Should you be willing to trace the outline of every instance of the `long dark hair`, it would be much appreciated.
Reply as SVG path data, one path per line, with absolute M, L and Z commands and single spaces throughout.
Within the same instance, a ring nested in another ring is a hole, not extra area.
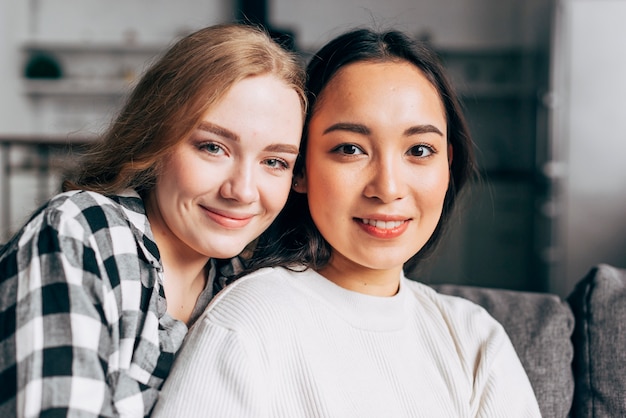
M 449 185 L 445 198 L 441 217 L 434 232 L 423 248 L 405 264 L 405 268 L 413 268 L 433 251 L 440 239 L 449 220 L 460 192 L 463 188 L 476 174 L 476 166 L 471 137 L 457 96 L 438 57 L 426 44 L 414 41 L 402 33 L 395 31 L 378 32 L 368 29 L 356 29 L 339 36 L 327 44 L 313 56 L 307 68 L 307 92 L 309 108 L 305 123 L 299 157 L 294 175 L 303 174 L 308 138 L 308 124 L 325 87 L 338 71 L 345 66 L 358 62 L 408 62 L 418 67 L 437 90 L 445 108 L 448 131 L 447 142 L 453 146 L 453 155 Z M 314 224 L 309 211 L 306 195 L 297 193 L 292 190 L 285 208 L 268 230 L 259 237 L 252 257 L 248 262 L 249 271 L 268 266 L 280 266 L 295 268 L 303 265 L 317 270 L 325 266 L 331 258 L 331 248 Z

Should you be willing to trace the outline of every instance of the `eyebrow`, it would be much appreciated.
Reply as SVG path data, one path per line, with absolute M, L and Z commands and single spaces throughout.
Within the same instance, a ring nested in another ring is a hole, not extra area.
M 366 126 L 361 124 L 340 122 L 332 125 L 324 130 L 323 134 L 327 134 L 336 131 L 345 131 L 365 135 L 369 135 L 372 131 Z M 434 133 L 443 137 L 443 134 L 436 126 L 429 124 L 419 125 L 413 126 L 405 130 L 404 135 L 409 136 L 427 133 Z
M 214 124 L 206 122 L 202 122 L 198 127 L 198 129 L 216 134 L 217 135 L 236 142 L 240 142 L 240 136 L 229 130 Z M 264 151 L 269 152 L 288 153 L 297 155 L 299 151 L 298 147 L 288 144 L 274 143 L 276 144 L 271 144 L 264 148 Z
M 299 153 L 299 149 L 295 146 L 288 144 L 283 144 L 277 143 L 279 144 L 271 144 L 267 146 L 267 147 L 263 150 L 267 152 L 288 153 L 297 155 Z
M 433 125 L 429 124 L 424 124 L 426 125 L 419 125 L 409 128 L 405 131 L 405 135 L 409 136 L 414 135 L 429 133 L 433 133 L 438 134 L 438 135 L 443 137 L 444 135 L 438 128 Z
M 370 129 L 365 126 L 361 124 L 351 123 L 345 123 L 336 123 L 325 129 L 323 133 L 324 135 L 335 131 L 346 131 L 360 134 L 367 135 L 371 133 Z
M 231 131 L 217 125 L 210 123 L 206 122 L 202 122 L 198 127 L 198 129 L 208 132 L 210 132 L 222 137 L 238 142 L 240 139 L 238 135 Z

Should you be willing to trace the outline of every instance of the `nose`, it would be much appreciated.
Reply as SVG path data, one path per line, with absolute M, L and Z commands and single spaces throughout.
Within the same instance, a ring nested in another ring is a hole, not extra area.
M 232 168 L 230 173 L 220 188 L 220 193 L 223 198 L 239 202 L 240 203 L 251 203 L 259 199 L 259 192 L 257 187 L 257 183 L 255 178 L 253 164 L 249 163 L 250 164 L 239 164 Z
M 375 198 L 384 203 L 389 203 L 395 200 L 400 199 L 406 194 L 406 186 L 408 179 L 402 173 L 402 160 L 391 156 L 382 156 L 376 160 L 369 167 L 370 174 L 368 183 L 366 184 L 364 192 L 365 196 L 369 198 Z

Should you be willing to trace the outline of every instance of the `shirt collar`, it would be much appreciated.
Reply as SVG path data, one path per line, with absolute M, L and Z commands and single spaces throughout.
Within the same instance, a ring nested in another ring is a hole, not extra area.
M 147 261 L 157 268 L 162 269 L 160 258 L 160 254 L 153 235 L 147 216 L 143 200 L 136 191 L 131 188 L 111 197 L 120 204 L 127 220 L 130 226 L 139 248 L 146 258 Z

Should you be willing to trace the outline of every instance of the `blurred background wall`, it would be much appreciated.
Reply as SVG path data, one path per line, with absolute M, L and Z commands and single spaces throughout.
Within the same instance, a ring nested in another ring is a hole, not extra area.
M 463 216 L 454 222 L 440 256 L 429 260 L 428 267 L 411 275 L 426 282 L 447 282 L 566 294 L 593 264 L 605 262 L 626 267 L 626 169 L 622 159 L 626 151 L 626 137 L 620 125 L 626 115 L 622 99 L 626 94 L 626 29 L 619 23 L 626 18 L 626 0 L 333 0 L 177 0 L 0 0 L 0 170 L 0 242 L 6 241 L 38 204 L 57 191 L 61 173 L 81 144 L 92 141 L 113 116 L 126 92 L 149 62 L 179 36 L 206 25 L 236 20 L 245 15 L 289 36 L 303 60 L 329 39 L 352 26 L 395 27 L 432 44 L 449 70 L 464 102 L 477 149 L 484 181 L 473 187 Z

